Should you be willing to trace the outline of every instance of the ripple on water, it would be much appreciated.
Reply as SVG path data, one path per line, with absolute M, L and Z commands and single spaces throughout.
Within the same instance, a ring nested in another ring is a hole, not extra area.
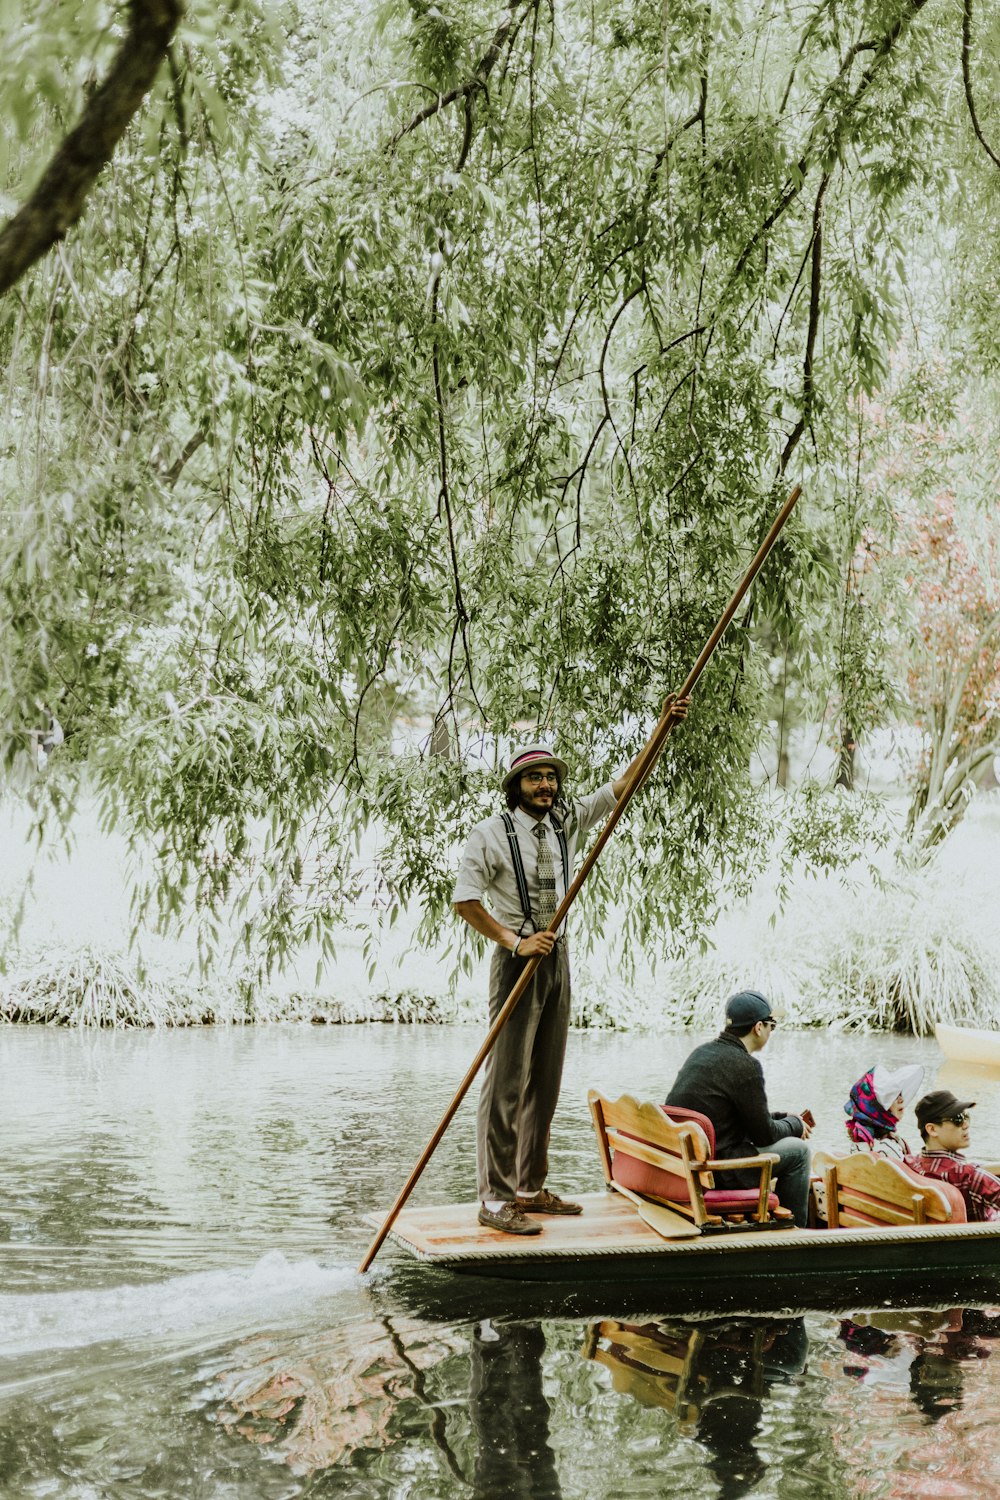
M 84 1290 L 0 1295 L 0 1360 L 24 1357 L 44 1350 L 78 1348 L 120 1340 L 133 1341 L 183 1340 L 188 1334 L 264 1321 L 292 1313 L 301 1317 L 308 1306 L 358 1287 L 357 1272 L 343 1266 L 324 1266 L 315 1261 L 292 1262 L 281 1251 L 272 1251 L 245 1270 L 216 1270 L 185 1275 L 167 1281 Z

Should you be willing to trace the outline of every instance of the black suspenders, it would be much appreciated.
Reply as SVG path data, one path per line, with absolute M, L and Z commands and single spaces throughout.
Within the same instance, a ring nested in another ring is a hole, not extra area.
M 510 849 L 519 899 L 525 920 L 533 926 L 524 865 L 511 815 L 506 811 L 502 817 Z
M 560 850 L 564 877 L 564 893 L 570 889 L 570 868 L 568 846 L 561 822 L 552 817 L 552 822 L 555 829 Z
M 508 811 L 501 815 L 508 840 L 520 904 L 526 922 L 530 923 L 533 930 L 535 926 L 532 915 L 524 865 L 512 816 Z M 564 879 L 564 892 L 569 889 L 570 879 L 568 845 L 562 825 L 553 817 L 552 822 L 555 829 L 560 850 Z

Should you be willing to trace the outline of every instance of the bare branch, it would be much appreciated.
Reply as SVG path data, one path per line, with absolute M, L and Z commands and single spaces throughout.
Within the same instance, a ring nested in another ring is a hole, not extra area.
M 199 429 L 189 439 L 181 453 L 170 467 L 164 471 L 162 477 L 165 484 L 169 487 L 173 487 L 179 478 L 185 466 L 194 455 L 208 440 L 208 434 Z
M 779 473 L 784 474 L 793 453 L 810 419 L 815 395 L 813 362 L 820 317 L 822 277 L 822 241 L 823 203 L 830 177 L 828 172 L 822 178 L 815 200 L 812 221 L 810 298 L 806 341 L 803 365 L 802 402 L 800 416 L 788 438 L 780 460 Z

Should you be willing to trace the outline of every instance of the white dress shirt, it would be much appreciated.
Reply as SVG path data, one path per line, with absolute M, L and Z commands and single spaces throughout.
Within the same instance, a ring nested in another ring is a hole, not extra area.
M 502 815 L 496 814 L 473 827 L 461 859 L 452 898 L 453 904 L 474 900 L 490 907 L 496 920 L 525 936 L 534 928 L 526 921 L 520 902 L 507 834 Z M 617 801 L 609 781 L 590 795 L 568 799 L 560 810 L 572 877 L 578 840 L 609 815 Z M 524 867 L 529 896 L 533 910 L 538 897 L 538 840 L 535 833 L 539 821 L 517 807 L 512 814 L 515 832 Z M 555 870 L 557 906 L 565 895 L 564 867 L 551 817 L 547 813 L 541 821 L 551 848 Z

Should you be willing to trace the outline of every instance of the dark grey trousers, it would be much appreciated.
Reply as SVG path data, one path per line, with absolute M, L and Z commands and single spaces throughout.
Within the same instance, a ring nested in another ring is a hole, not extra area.
M 542 960 L 486 1060 L 477 1116 L 477 1154 L 479 1198 L 511 1201 L 517 1193 L 530 1194 L 543 1188 L 547 1171 L 550 1127 L 559 1096 L 570 1011 L 570 970 L 565 940 Z M 491 1026 L 527 962 L 497 946 L 491 962 L 489 1008 Z

